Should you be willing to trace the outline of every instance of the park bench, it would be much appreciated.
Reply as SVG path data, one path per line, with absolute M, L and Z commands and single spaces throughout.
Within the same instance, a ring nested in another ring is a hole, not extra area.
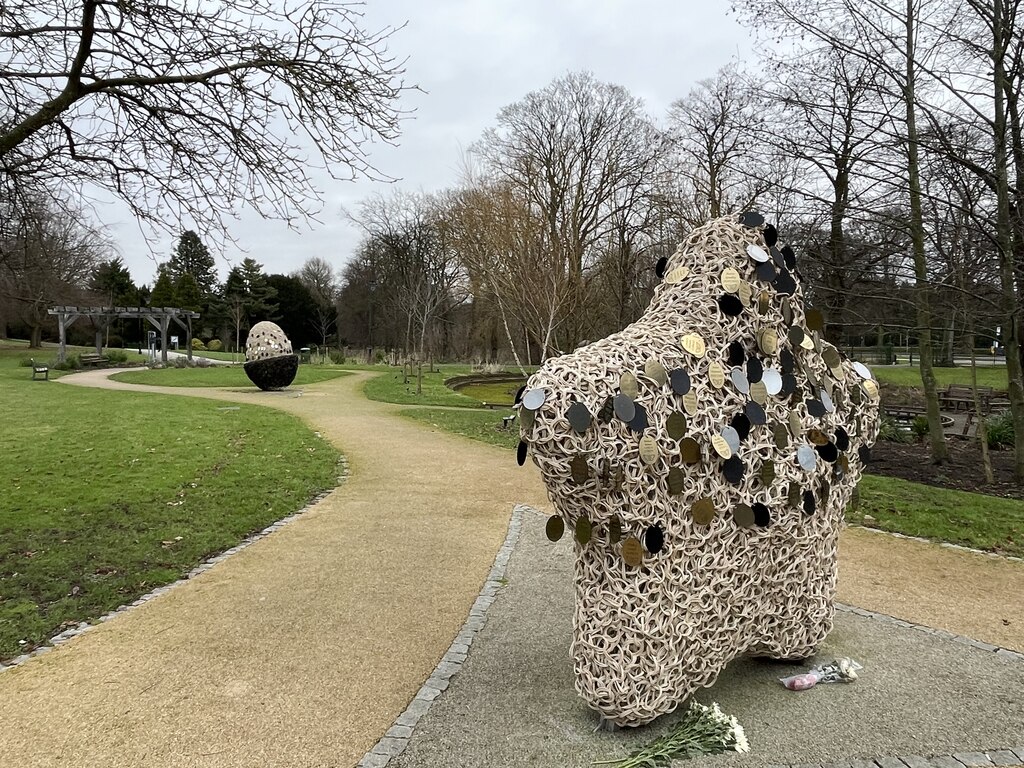
M 42 375 L 43 379 L 48 381 L 48 374 L 49 370 L 47 366 L 36 364 L 33 358 L 29 360 L 32 368 L 32 380 L 37 380 L 37 376 Z
M 943 409 L 957 411 L 962 410 L 972 410 L 974 406 L 974 389 L 966 385 L 949 384 L 944 391 L 939 393 L 940 397 L 940 404 Z M 993 388 L 988 386 L 979 386 L 977 390 L 979 401 L 983 412 L 988 412 L 993 394 Z
M 512 412 L 512 414 L 502 417 L 502 421 L 501 426 L 498 428 L 503 431 L 508 431 L 514 422 L 516 418 L 516 414 Z
M 88 353 L 80 355 L 79 360 L 83 366 L 95 366 L 107 364 L 110 361 L 108 357 L 97 354 L 92 354 Z

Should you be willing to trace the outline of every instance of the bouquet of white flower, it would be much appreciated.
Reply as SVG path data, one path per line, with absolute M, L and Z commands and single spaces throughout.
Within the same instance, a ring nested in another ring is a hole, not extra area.
M 716 754 L 729 751 L 748 752 L 749 747 L 743 728 L 735 717 L 724 714 L 716 702 L 708 706 L 693 702 L 681 720 L 670 732 L 625 758 L 595 762 L 591 765 L 608 765 L 617 768 L 656 768 L 669 766 L 674 759 L 686 759 L 702 755 Z

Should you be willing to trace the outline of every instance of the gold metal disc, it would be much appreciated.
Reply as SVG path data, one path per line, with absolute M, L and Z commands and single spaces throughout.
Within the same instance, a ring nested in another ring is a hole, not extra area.
M 724 386 L 725 380 L 725 375 L 724 370 L 719 362 L 713 360 L 708 367 L 708 377 L 710 382 L 716 389 L 720 389 Z
M 705 526 L 711 523 L 715 518 L 718 515 L 713 502 L 710 498 L 705 497 L 695 502 L 691 508 L 691 514 L 694 522 L 700 525 Z
M 681 338 L 681 344 L 686 351 L 697 358 L 701 358 L 705 355 L 706 347 L 704 339 L 697 334 L 690 333 Z
M 630 372 L 625 372 L 620 375 L 619 386 L 620 392 L 632 399 L 636 399 L 639 393 L 638 386 L 638 382 L 635 375 Z
M 623 541 L 622 550 L 623 559 L 628 566 L 637 567 L 642 563 L 643 555 L 643 548 L 640 542 L 635 538 L 631 536 Z
M 653 437 L 649 436 L 643 436 L 639 442 L 639 453 L 642 460 L 649 466 L 656 463 L 660 454 L 657 443 Z

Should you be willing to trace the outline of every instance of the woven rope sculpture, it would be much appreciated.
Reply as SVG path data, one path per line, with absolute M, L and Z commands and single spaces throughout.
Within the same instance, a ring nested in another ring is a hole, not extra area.
M 576 603 L 572 649 L 578 693 L 606 719 L 620 725 L 641 725 L 675 708 L 700 687 L 709 687 L 729 660 L 747 652 L 774 658 L 802 658 L 812 654 L 832 627 L 838 533 L 877 432 L 878 386 L 865 366 L 845 360 L 836 348 L 821 339 L 822 316 L 804 309 L 791 248 L 776 249 L 777 233 L 753 213 L 716 220 L 694 231 L 659 272 L 665 276 L 644 316 L 621 332 L 545 363 L 530 379 L 519 403 L 521 425 L 520 464 L 531 450 L 557 512 L 547 524 L 548 537 L 574 536 Z

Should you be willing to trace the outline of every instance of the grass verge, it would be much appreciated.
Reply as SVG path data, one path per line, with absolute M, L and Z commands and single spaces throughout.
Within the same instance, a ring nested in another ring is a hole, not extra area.
M 186 387 L 254 387 L 241 366 L 219 366 L 206 368 L 186 368 L 140 369 L 116 374 L 111 378 L 126 383 L 155 386 Z M 337 368 L 300 365 L 293 386 L 303 386 L 347 375 L 350 372 Z
M 479 408 L 482 402 L 453 391 L 444 384 L 445 379 L 455 375 L 469 373 L 470 367 L 463 365 L 441 365 L 433 374 L 424 369 L 422 381 L 422 394 L 417 394 L 417 381 L 415 368 L 407 378 L 403 377 L 401 369 L 392 369 L 387 373 L 369 380 L 364 384 L 364 393 L 371 400 L 401 404 L 471 408 Z
M 867 474 L 861 481 L 861 502 L 858 510 L 848 510 L 847 519 L 852 523 L 1013 556 L 1024 556 L 1024 501 L 967 492 L 937 488 L 900 479 Z
M 511 414 L 513 410 L 489 410 L 485 411 L 462 409 L 419 408 L 400 411 L 402 415 L 417 421 L 425 423 L 439 429 L 513 450 L 519 443 L 518 421 L 508 430 L 499 430 L 503 416 Z
M 895 386 L 924 388 L 918 366 L 872 366 L 871 370 L 879 382 Z M 1008 378 L 1005 366 L 986 366 L 977 368 L 978 386 L 987 386 L 997 390 L 1006 390 L 1008 386 Z M 971 368 L 966 367 L 934 369 L 937 385 L 941 388 L 951 384 L 971 386 L 972 382 Z
M 0 596 L 0 658 L 11 658 L 32 649 L 71 624 L 93 620 L 158 586 L 178 579 L 200 562 L 296 510 L 337 482 L 337 452 L 295 417 L 265 408 L 153 394 L 105 391 L 31 380 L 31 370 L 17 365 L 24 352 L 0 351 L 0 412 L 4 413 L 0 444 Z

